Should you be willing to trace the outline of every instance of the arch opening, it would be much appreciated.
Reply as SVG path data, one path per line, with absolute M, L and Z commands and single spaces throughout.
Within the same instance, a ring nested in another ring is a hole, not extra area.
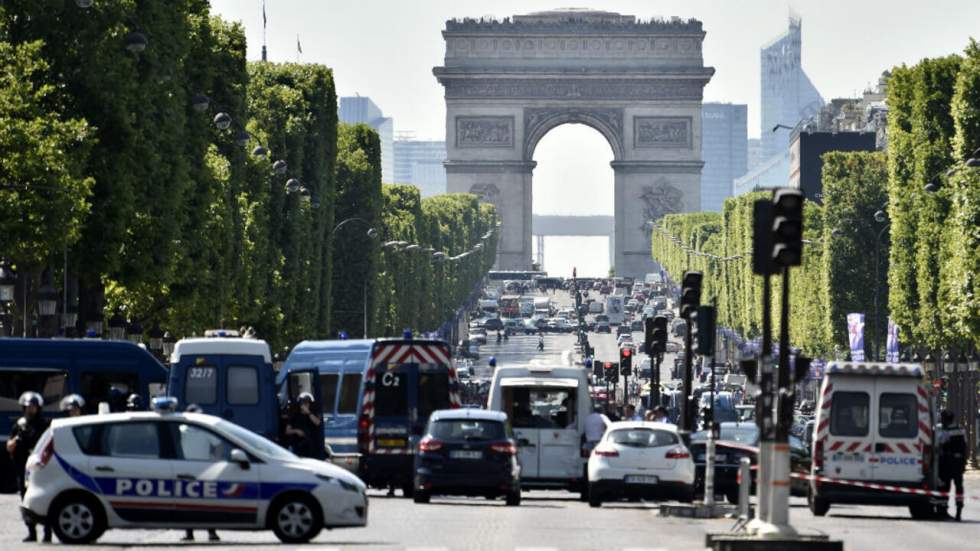
M 601 130 L 581 122 L 568 122 L 551 126 L 540 136 L 529 142 L 528 159 L 537 163 L 533 176 L 532 193 L 532 255 L 534 262 L 553 275 L 571 277 L 574 266 L 579 276 L 606 276 L 613 263 L 614 241 L 614 189 L 615 175 L 610 163 L 617 158 L 614 145 Z

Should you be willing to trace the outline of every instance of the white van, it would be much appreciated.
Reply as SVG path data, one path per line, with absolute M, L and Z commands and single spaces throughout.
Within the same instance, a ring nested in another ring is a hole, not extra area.
M 826 370 L 821 387 L 812 447 L 811 481 L 808 496 L 809 507 L 816 516 L 825 516 L 832 503 L 848 503 L 908 506 L 913 518 L 931 518 L 930 496 L 904 490 L 889 491 L 869 488 L 854 483 L 870 483 L 919 490 L 935 489 L 933 452 L 933 402 L 920 365 L 865 362 L 830 362 Z
M 494 373 L 489 398 L 489 409 L 508 414 L 519 449 L 518 458 L 521 465 L 522 488 L 562 488 L 580 492 L 583 500 L 587 499 L 587 462 L 589 453 L 584 437 L 586 417 L 592 412 L 592 403 L 588 388 L 587 370 L 580 367 L 556 367 L 531 365 L 498 367 Z

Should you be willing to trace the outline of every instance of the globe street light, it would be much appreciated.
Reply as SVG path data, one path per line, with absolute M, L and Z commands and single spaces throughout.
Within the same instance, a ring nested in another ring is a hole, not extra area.
M 197 93 L 192 96 L 191 103 L 192 107 L 196 112 L 201 113 L 206 112 L 209 106 L 210 102 L 210 98 L 206 95 L 202 93 Z
M 213 122 L 219 130 L 225 130 L 229 128 L 232 122 L 232 118 L 229 114 L 224 112 L 219 112 L 221 113 L 216 114 L 213 120 Z
M 282 175 L 285 174 L 288 168 L 286 161 L 282 160 L 276 160 L 272 166 L 273 171 L 278 175 Z
M 874 336 L 874 357 L 873 361 L 879 361 L 880 347 L 879 295 L 880 283 L 880 251 L 881 239 L 884 233 L 888 228 L 890 224 L 887 214 L 884 210 L 885 204 L 882 208 L 875 212 L 873 216 L 876 222 L 884 225 L 877 235 L 875 241 L 875 271 L 874 294 L 873 300 L 874 304 L 874 324 L 873 328 Z
M 147 48 L 147 41 L 146 36 L 142 33 L 137 31 L 133 31 L 128 33 L 125 39 L 125 48 L 134 54 L 140 54 Z
M 126 340 L 126 330 L 127 324 L 126 320 L 118 310 L 110 319 L 108 323 L 109 327 L 109 334 L 110 340 Z

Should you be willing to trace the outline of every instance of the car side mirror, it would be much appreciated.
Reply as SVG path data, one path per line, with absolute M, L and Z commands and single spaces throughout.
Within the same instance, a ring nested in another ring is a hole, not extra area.
M 230 451 L 230 461 L 236 463 L 244 470 L 248 470 L 250 467 L 250 462 L 248 457 L 246 453 L 242 450 L 237 448 Z

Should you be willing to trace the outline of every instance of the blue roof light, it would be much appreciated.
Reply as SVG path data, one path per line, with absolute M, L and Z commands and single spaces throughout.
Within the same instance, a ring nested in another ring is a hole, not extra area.
M 405 328 L 403 332 L 403 339 L 408 340 L 412 340 L 413 336 L 412 330 L 408 328 Z
M 340 331 L 338 335 L 338 338 L 341 340 L 347 340 L 349 337 L 348 333 L 345 331 Z

